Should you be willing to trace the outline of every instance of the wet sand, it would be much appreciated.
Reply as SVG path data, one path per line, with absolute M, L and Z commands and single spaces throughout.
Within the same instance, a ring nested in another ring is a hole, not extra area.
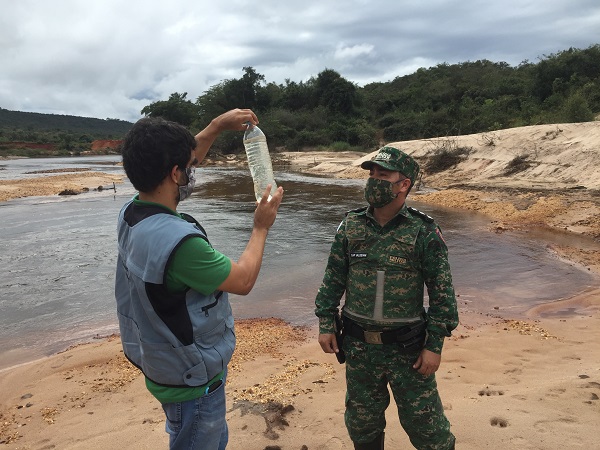
M 109 185 L 122 182 L 123 177 L 99 172 L 89 172 L 80 170 L 76 173 L 43 176 L 16 180 L 0 180 L 0 202 L 7 201 L 13 199 L 34 196 L 50 196 L 62 194 L 63 195 L 76 195 L 85 191 L 97 189 L 100 187 L 105 188 Z M 75 170 L 69 169 L 70 173 Z
M 596 430 L 600 409 L 600 345 L 600 291 L 594 290 L 530 310 L 528 320 L 516 321 L 496 316 L 468 313 L 461 315 L 461 323 L 446 344 L 437 377 L 443 403 L 458 440 L 457 448 L 475 450 L 484 448 L 533 449 L 594 448 L 597 444 Z M 167 449 L 162 409 L 144 387 L 143 377 L 124 360 L 118 338 L 113 336 L 74 348 L 54 356 L 0 372 L 0 442 L 12 449 L 45 448 L 78 449 L 130 448 Z M 316 341 L 316 330 L 293 328 L 278 319 L 237 321 L 238 344 L 227 385 L 230 446 L 232 450 L 295 449 L 353 449 L 343 423 L 345 381 L 343 365 L 339 365 L 333 356 L 324 354 Z M 475 210 L 493 203 L 499 217 L 490 232 L 504 232 L 518 226 L 560 227 L 573 211 L 551 205 L 577 204 L 572 196 L 554 203 L 553 194 L 527 196 L 492 194 L 498 199 L 490 201 L 490 190 L 473 188 L 441 191 L 418 199 Z M 400 427 L 392 404 L 387 412 L 386 448 L 409 448 L 410 444 Z M 567 249 L 563 254 L 598 274 L 598 257 L 582 249 Z M 338 173 L 350 166 L 356 155 L 346 161 L 332 163 Z M 308 171 L 319 167 L 315 155 L 306 155 L 309 159 Z M 591 233 L 584 223 L 582 228 L 568 231 Z M 589 208 L 598 207 L 592 196 Z M 493 217 L 495 213 L 489 208 L 483 211 Z M 521 210 L 516 221 L 509 218 Z

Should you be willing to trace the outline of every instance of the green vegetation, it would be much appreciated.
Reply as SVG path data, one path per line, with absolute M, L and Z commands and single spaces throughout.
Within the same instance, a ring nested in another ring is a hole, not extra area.
M 194 102 L 186 99 L 187 94 L 173 93 L 168 101 L 156 102 L 144 108 L 142 113 L 178 120 L 196 130 L 203 128 L 214 116 L 234 107 L 251 108 L 257 113 L 272 148 L 302 149 L 337 148 L 360 148 L 369 152 L 385 142 L 487 132 L 485 145 L 494 145 L 493 130 L 537 124 L 590 121 L 600 112 L 600 45 L 596 44 L 586 49 L 571 49 L 544 57 L 536 64 L 526 61 L 513 68 L 505 62 L 496 63 L 486 60 L 449 65 L 442 64 L 385 82 L 369 84 L 361 88 L 329 68 L 305 82 L 286 81 L 282 84 L 269 83 L 251 67 L 244 67 L 242 78 L 225 80 L 209 89 Z M 221 137 L 214 146 L 224 153 L 242 152 L 241 139 L 236 135 Z
M 232 108 L 252 108 L 258 115 L 272 150 L 333 149 L 337 151 L 362 149 L 369 152 L 386 142 L 483 133 L 484 145 L 495 146 L 494 130 L 521 126 L 554 123 L 591 121 L 600 111 L 600 43 L 585 49 L 571 49 L 545 56 L 537 63 L 525 61 L 514 68 L 507 63 L 484 60 L 454 64 L 441 64 L 386 82 L 373 83 L 360 87 L 344 78 L 334 70 L 327 69 L 306 81 L 296 82 L 288 79 L 282 84 L 269 82 L 251 67 L 244 67 L 241 78 L 224 80 L 211 87 L 194 101 L 187 98 L 187 93 L 172 93 L 167 100 L 157 101 L 143 108 L 141 113 L 148 116 L 159 116 L 179 122 L 195 132 L 205 127 L 211 119 Z M 0 141 L 51 142 L 64 151 L 74 153 L 88 146 L 87 139 L 98 139 L 101 131 L 116 139 L 121 138 L 132 124 L 123 121 L 74 118 L 67 116 L 49 116 L 62 124 L 51 122 L 47 115 L 29 115 L 30 122 L 6 122 L 6 113 L 15 113 L 0 109 Z M 243 148 L 239 133 L 223 133 L 214 144 L 215 151 L 226 154 L 242 152 Z M 464 157 L 466 149 L 441 148 L 438 153 L 445 152 L 457 161 Z M 75 128 L 76 119 L 98 122 L 77 122 L 80 127 Z M 67 119 L 70 126 L 63 125 Z
M 8 156 L 13 155 L 33 157 L 77 155 L 84 151 L 90 150 L 90 145 L 94 140 L 121 139 L 131 127 L 132 123 L 116 119 L 100 119 L 63 115 L 59 115 L 11 111 L 0 108 L 0 156 Z

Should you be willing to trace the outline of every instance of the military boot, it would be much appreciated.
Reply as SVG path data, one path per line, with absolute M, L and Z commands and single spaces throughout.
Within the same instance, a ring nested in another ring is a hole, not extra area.
M 354 443 L 354 446 L 355 450 L 384 450 L 384 433 L 382 432 L 377 438 L 372 441 L 368 443 Z

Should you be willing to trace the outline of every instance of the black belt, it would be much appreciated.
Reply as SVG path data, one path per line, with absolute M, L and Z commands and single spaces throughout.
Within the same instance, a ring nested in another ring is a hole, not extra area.
M 382 331 L 374 331 L 366 330 L 361 326 L 352 320 L 344 316 L 343 319 L 344 326 L 343 331 L 344 335 L 348 335 L 370 344 L 395 344 L 405 348 L 421 345 L 425 339 L 427 323 L 424 321 L 404 326 L 397 329 Z

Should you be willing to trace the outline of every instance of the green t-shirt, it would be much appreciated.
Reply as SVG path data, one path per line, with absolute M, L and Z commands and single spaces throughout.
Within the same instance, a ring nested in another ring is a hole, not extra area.
M 183 242 L 176 251 L 171 263 L 167 269 L 166 280 L 166 287 L 169 292 L 181 292 L 189 288 L 206 295 L 215 291 L 228 277 L 231 270 L 231 260 L 216 250 L 201 237 L 192 237 Z M 200 397 L 206 392 L 206 387 L 224 376 L 222 371 L 204 386 L 185 388 L 167 387 L 159 385 L 146 378 L 146 388 L 162 403 L 182 402 Z M 141 201 L 137 197 L 133 200 L 140 205 L 150 205 L 161 206 L 180 217 L 178 213 L 159 204 Z

